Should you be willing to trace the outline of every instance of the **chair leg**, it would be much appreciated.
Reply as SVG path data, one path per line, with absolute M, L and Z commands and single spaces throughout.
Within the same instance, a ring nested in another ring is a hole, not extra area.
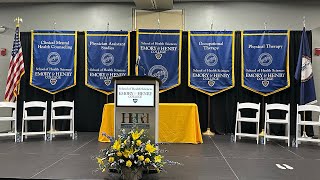
M 237 122 L 239 123 L 238 126 L 238 133 L 241 133 L 241 121 Z M 239 139 L 241 139 L 241 136 L 239 136 Z
M 22 121 L 22 127 L 21 138 L 21 142 L 23 142 L 24 134 L 24 127 L 25 129 L 24 122 L 24 118 Z
M 296 140 L 295 144 L 297 148 L 298 146 L 298 140 L 299 134 L 298 136 L 299 129 L 298 131 L 299 126 L 297 121 L 296 126 L 296 137 L 295 142 Z
M 236 133 L 237 135 L 237 130 L 238 126 L 237 125 L 238 123 L 236 119 L 235 129 L 234 138 L 234 142 L 236 142 L 237 138 Z
M 44 132 L 44 139 L 46 142 L 47 138 L 47 130 L 46 132 L 47 127 L 46 129 L 47 123 L 46 125 L 46 120 L 45 118 L 43 125 L 44 123 L 44 130 L 43 128 Z
M 290 140 L 288 131 L 289 127 L 288 123 L 287 125 L 286 123 L 286 129 L 285 136 L 287 136 L 288 140 L 287 138 L 288 148 L 290 145 Z
M 257 128 L 256 129 L 257 136 L 256 139 L 258 145 L 259 143 L 259 123 L 256 123 Z
M 265 133 L 263 138 L 264 140 L 264 146 L 266 143 L 266 136 L 268 133 L 267 123 L 265 119 L 265 126 L 264 124 Z
M 15 142 L 17 142 L 17 120 L 15 120 L 14 123 L 14 133 L 15 135 L 14 134 Z

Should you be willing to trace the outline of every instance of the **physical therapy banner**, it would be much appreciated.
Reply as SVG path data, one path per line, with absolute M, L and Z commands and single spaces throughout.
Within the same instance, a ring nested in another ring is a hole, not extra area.
M 106 94 L 111 94 L 114 88 L 114 85 L 112 81 L 112 77 L 127 76 L 129 73 L 129 66 L 130 58 L 129 60 L 130 38 L 128 31 L 87 31 L 85 35 L 86 54 L 85 67 L 85 82 L 86 86 Z
M 138 30 L 137 33 L 137 57 L 136 74 L 140 76 L 149 76 L 156 77 L 162 81 L 162 84 L 160 88 L 160 93 L 180 85 L 180 73 L 181 51 L 181 44 L 182 32 L 179 30 Z
M 219 93 L 234 87 L 234 32 L 230 31 L 189 31 L 189 50 L 188 63 L 189 70 L 188 83 L 189 87 L 211 96 Z
M 290 86 L 289 67 L 289 38 L 290 32 L 286 30 L 270 30 L 268 31 L 246 31 L 242 32 L 242 86 L 247 89 L 257 93 L 261 95 L 266 96 L 278 92 L 287 88 Z
M 52 94 L 54 94 L 64 90 L 72 87 L 76 85 L 76 62 L 77 42 L 77 35 L 75 31 L 50 31 L 34 30 L 32 33 L 32 45 L 30 75 L 30 85 Z

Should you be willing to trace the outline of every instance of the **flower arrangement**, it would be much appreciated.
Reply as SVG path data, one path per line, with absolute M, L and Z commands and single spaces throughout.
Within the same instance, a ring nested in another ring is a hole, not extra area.
M 168 164 L 171 165 L 180 163 L 175 162 L 167 160 L 164 160 L 164 156 L 160 155 L 161 150 L 159 150 L 157 144 L 152 144 L 148 138 L 144 130 L 130 130 L 128 133 L 123 129 L 117 139 L 113 139 L 113 138 L 104 134 L 106 136 L 110 139 L 111 145 L 109 148 L 102 150 L 100 155 L 96 157 L 97 162 L 99 166 L 98 169 L 104 172 L 109 169 L 114 169 L 122 174 L 128 171 L 136 173 L 138 172 L 142 173 L 142 170 L 155 170 L 159 172 L 163 171 L 164 164 Z

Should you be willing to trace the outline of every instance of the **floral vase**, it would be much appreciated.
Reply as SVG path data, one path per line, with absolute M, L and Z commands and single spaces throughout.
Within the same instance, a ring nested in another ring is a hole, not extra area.
M 127 167 L 122 167 L 121 170 L 121 179 L 126 180 L 138 180 L 142 179 L 142 168 L 132 169 L 131 169 Z

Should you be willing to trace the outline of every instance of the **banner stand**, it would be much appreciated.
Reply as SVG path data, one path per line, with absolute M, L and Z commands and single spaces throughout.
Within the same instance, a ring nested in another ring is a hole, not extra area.
M 208 111 L 207 126 L 207 131 L 202 134 L 204 135 L 209 136 L 213 136 L 216 134 L 212 132 L 211 133 L 210 127 L 210 123 L 211 115 L 210 117 L 211 111 L 211 104 L 210 100 L 211 96 L 208 96 Z

